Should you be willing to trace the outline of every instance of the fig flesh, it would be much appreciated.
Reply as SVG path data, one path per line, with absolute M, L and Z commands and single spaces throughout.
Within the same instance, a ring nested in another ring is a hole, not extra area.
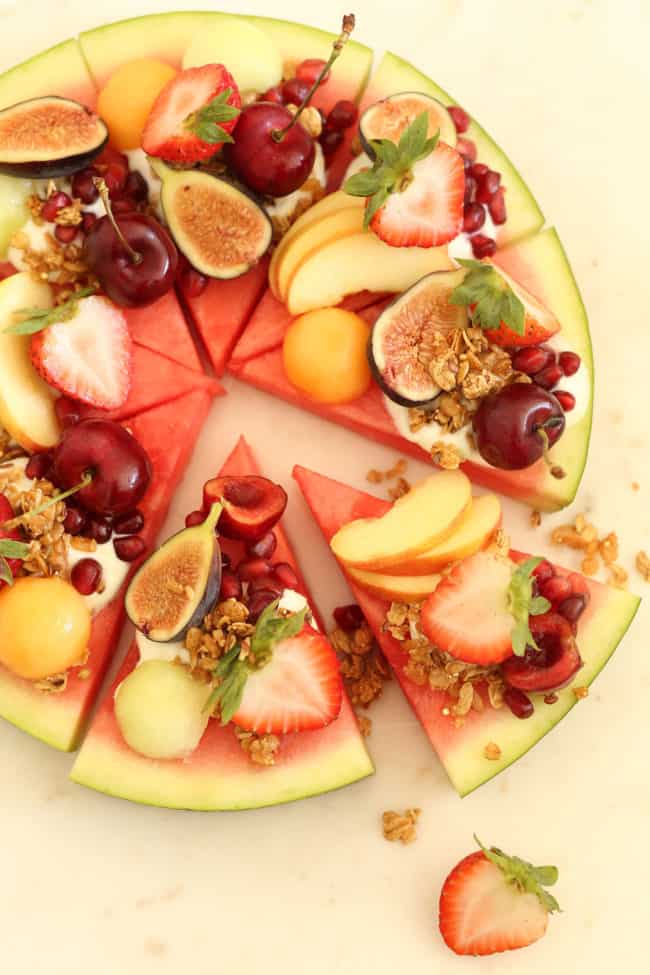
M 397 143 L 405 129 L 425 110 L 429 116 L 428 137 L 433 137 L 438 132 L 441 141 L 452 147 L 456 145 L 457 138 L 455 125 L 449 113 L 443 104 L 430 96 L 419 92 L 404 92 L 389 96 L 368 107 L 362 115 L 359 125 L 359 135 L 364 151 L 374 159 L 373 141 L 384 139 Z
M 78 102 L 53 95 L 26 100 L 0 111 L 0 172 L 11 176 L 34 179 L 67 177 L 89 165 L 102 150 L 108 141 L 108 128 L 99 116 Z

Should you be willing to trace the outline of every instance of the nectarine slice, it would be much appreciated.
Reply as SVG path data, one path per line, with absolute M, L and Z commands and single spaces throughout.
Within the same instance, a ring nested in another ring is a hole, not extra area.
M 465 515 L 451 534 L 441 542 L 421 554 L 401 560 L 386 570 L 397 576 L 426 576 L 441 569 L 450 563 L 468 557 L 483 548 L 494 534 L 501 520 L 501 505 L 497 496 L 491 494 L 474 498 L 473 502 Z
M 409 602 L 422 600 L 428 597 L 436 588 L 441 578 L 440 574 L 418 575 L 394 575 L 349 567 L 346 570 L 350 578 L 367 592 L 382 599 L 403 602 Z
M 424 552 L 442 541 L 454 531 L 472 501 L 470 481 L 461 470 L 439 471 L 415 485 L 380 518 L 355 520 L 342 527 L 331 540 L 331 546 L 335 555 L 345 566 L 378 571 Z
M 333 212 L 305 228 L 291 243 L 281 256 L 275 269 L 276 296 L 282 301 L 286 300 L 293 277 L 303 262 L 319 249 L 329 243 L 344 237 L 363 232 L 364 211 L 357 207 L 349 207 Z

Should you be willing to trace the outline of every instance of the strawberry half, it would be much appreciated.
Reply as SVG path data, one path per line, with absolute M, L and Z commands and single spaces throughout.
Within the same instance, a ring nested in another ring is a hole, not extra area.
M 536 867 L 516 857 L 511 857 L 494 848 L 482 849 L 464 858 L 451 872 L 442 887 L 439 904 L 439 928 L 445 942 L 451 950 L 460 955 L 486 955 L 525 947 L 540 939 L 546 932 L 549 914 L 560 909 L 558 903 L 544 888 L 557 882 L 558 870 L 551 866 Z
M 509 608 L 508 592 L 515 567 L 510 560 L 491 551 L 481 551 L 459 563 L 439 584 L 423 605 L 421 612 L 421 623 L 424 634 L 436 647 L 462 661 L 484 665 L 500 663 L 513 654 L 512 633 L 515 622 Z
M 463 159 L 452 147 L 440 142 L 432 153 L 415 163 L 412 168 L 412 180 L 405 190 L 392 193 L 374 215 L 370 223 L 372 230 L 389 245 L 399 247 L 430 247 L 443 245 L 458 236 L 462 228 L 465 181 Z
M 105 297 L 89 296 L 77 301 L 70 318 L 47 327 L 33 336 L 31 342 L 31 356 L 34 366 L 47 383 L 68 397 L 98 408 L 110 410 L 120 408 L 129 396 L 132 347 L 132 342 L 124 314 Z
M 502 319 L 498 328 L 486 330 L 486 337 L 492 343 L 502 346 L 521 347 L 543 343 L 559 331 L 561 326 L 556 318 L 538 299 L 498 267 L 497 272 L 523 304 L 525 314 L 523 334 L 519 334 L 511 329 Z
M 278 641 L 273 647 L 271 660 L 262 669 L 249 673 L 240 705 L 232 720 L 240 728 L 262 734 L 282 734 L 318 729 L 330 724 L 339 714 L 342 701 L 342 684 L 337 657 L 329 641 L 306 624 L 298 635 Z
M 213 156 L 226 141 L 232 141 L 230 134 L 238 122 L 241 99 L 236 82 L 224 66 L 218 63 L 183 70 L 163 88 L 155 101 L 142 134 L 142 147 L 146 153 L 172 162 L 187 163 L 199 162 Z

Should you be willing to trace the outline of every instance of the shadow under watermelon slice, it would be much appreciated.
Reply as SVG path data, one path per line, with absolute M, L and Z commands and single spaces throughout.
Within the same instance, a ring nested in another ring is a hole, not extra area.
M 36 689 L 32 683 L 16 677 L 0 665 L 0 715 L 28 733 L 63 751 L 70 751 L 77 747 L 90 709 L 96 697 L 112 654 L 116 650 L 124 620 L 123 587 L 118 596 L 93 619 L 88 660 L 84 665 L 70 670 L 66 689 L 60 693 L 47 693 Z M 145 516 L 145 526 L 142 532 L 149 548 L 153 545 L 164 520 L 173 495 L 181 479 L 211 405 L 212 397 L 204 390 L 196 390 L 175 401 L 144 412 L 124 424 L 147 451 L 152 465 L 152 478 L 150 486 L 140 506 Z
M 533 716 L 526 720 L 517 719 L 506 707 L 496 710 L 485 705 L 482 712 L 472 710 L 461 727 L 456 727 L 449 711 L 454 702 L 445 692 L 417 685 L 407 677 L 403 669 L 409 660 L 400 643 L 383 630 L 388 603 L 368 594 L 348 579 L 352 592 L 363 611 L 399 683 L 455 788 L 462 797 L 469 793 L 520 758 L 562 719 L 578 700 L 570 687 L 557 692 L 558 700 L 553 706 L 538 703 Z M 640 600 L 630 593 L 585 578 L 591 597 L 590 604 L 579 625 L 578 642 L 584 665 L 579 674 L 580 686 L 589 686 L 613 653 L 633 619 Z M 294 469 L 294 476 L 327 542 L 343 525 L 358 518 L 376 518 L 384 514 L 390 506 L 388 502 L 299 466 Z M 501 756 L 495 760 L 486 758 L 485 749 L 490 742 L 499 746 Z
M 71 773 L 73 781 L 111 795 L 142 803 L 167 807 L 200 810 L 231 810 L 258 807 L 286 802 L 340 788 L 372 774 L 373 766 L 363 743 L 353 711 L 345 694 L 340 717 L 323 730 L 281 736 L 281 745 L 276 765 L 264 768 L 251 762 L 238 744 L 232 729 L 211 721 L 197 750 L 186 760 L 154 760 L 139 755 L 125 744 L 114 716 L 114 691 L 137 664 L 138 652 L 134 643 L 114 682 L 108 691 L 93 722 Z M 254 457 L 244 439 L 240 440 L 219 473 L 242 475 L 260 473 Z M 298 573 L 300 590 L 311 600 L 288 540 L 281 526 L 276 526 L 278 545 L 274 558 L 289 562 Z

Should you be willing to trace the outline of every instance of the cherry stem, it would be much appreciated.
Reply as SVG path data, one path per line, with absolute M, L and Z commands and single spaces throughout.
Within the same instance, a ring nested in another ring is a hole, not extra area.
M 109 191 L 106 183 L 104 179 L 100 177 L 93 177 L 93 183 L 98 191 L 110 222 L 120 242 L 129 255 L 132 261 L 135 265 L 139 265 L 143 260 L 143 256 L 132 247 L 127 241 L 116 220 L 111 207 Z
M 47 501 L 33 509 L 5 522 L 0 525 L 0 529 L 5 530 L 10 530 L 19 526 L 25 521 L 42 513 L 55 504 L 77 493 L 84 488 L 90 485 L 93 479 L 93 475 L 88 471 L 77 485 L 65 491 L 50 497 Z
M 283 129 L 271 131 L 271 137 L 275 142 L 280 143 L 289 130 L 298 122 L 300 116 L 309 103 L 314 94 L 341 53 L 355 26 L 355 17 L 353 13 L 343 16 L 342 31 L 334 43 L 331 54 L 289 123 Z
M 567 474 L 562 467 L 553 463 L 549 455 L 550 445 L 547 429 L 551 429 L 562 424 L 562 418 L 558 417 L 552 417 L 535 429 L 536 435 L 540 437 L 543 445 L 543 458 L 545 463 L 549 469 L 552 476 L 558 479 L 564 478 Z

